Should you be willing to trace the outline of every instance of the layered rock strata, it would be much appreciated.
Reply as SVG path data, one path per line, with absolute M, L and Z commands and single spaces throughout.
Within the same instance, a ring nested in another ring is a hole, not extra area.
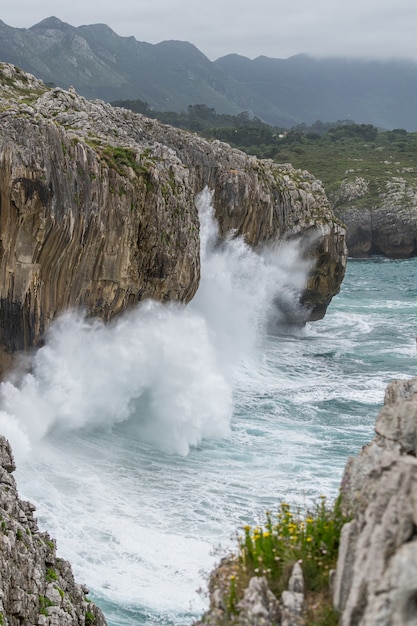
M 7 441 L 0 435 L 0 623 L 4 626 L 36 625 L 41 626 L 77 626 L 84 625 L 105 626 L 106 622 L 102 613 L 87 597 L 88 591 L 85 586 L 77 584 L 74 580 L 70 564 L 66 561 L 57 557 L 55 541 L 47 534 L 39 532 L 34 514 L 34 505 L 19 499 L 15 481 L 12 475 L 15 466 L 11 450 Z
M 50 322 L 63 310 L 74 307 L 84 308 L 89 315 L 108 320 L 145 298 L 187 302 L 194 296 L 199 283 L 199 221 L 195 202 L 198 194 L 206 187 L 214 191 L 213 201 L 222 236 L 241 235 L 252 246 L 272 245 L 283 239 L 302 237 L 306 256 L 310 257 L 313 266 L 303 298 L 312 320 L 322 317 L 333 295 L 338 292 L 344 274 L 346 259 L 344 230 L 334 218 L 321 184 L 307 173 L 251 157 L 219 142 L 211 142 L 123 109 L 117 109 L 100 101 L 87 101 L 72 90 L 48 89 L 40 81 L 8 64 L 0 64 L 0 347 L 8 354 L 39 345 Z
M 353 516 L 352 521 L 343 527 L 334 587 L 334 602 L 341 615 L 340 626 L 411 626 L 416 624 L 417 586 L 417 377 L 409 381 L 396 381 L 390 384 L 386 390 L 384 406 L 377 417 L 375 439 L 347 464 L 342 483 L 343 505 L 347 514 Z

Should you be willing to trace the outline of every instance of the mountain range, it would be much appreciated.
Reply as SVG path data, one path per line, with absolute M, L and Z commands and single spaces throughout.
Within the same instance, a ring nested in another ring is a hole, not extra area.
M 13 28 L 0 20 L 0 61 L 13 63 L 46 82 L 66 88 L 72 85 L 81 94 L 90 99 L 97 98 L 107 101 L 138 99 L 148 103 L 151 108 L 161 111 L 185 111 L 190 104 L 205 104 L 220 113 L 236 114 L 246 111 L 272 125 L 287 128 L 302 123 L 311 124 L 318 120 L 329 122 L 350 119 L 357 123 L 370 123 L 384 129 L 403 128 L 410 131 L 417 131 L 417 62 L 394 59 L 385 61 L 338 58 L 315 58 L 300 54 L 283 60 L 261 56 L 253 60 L 233 53 L 212 62 L 190 42 L 166 41 L 156 44 L 137 41 L 134 37 L 120 37 L 104 23 L 74 27 L 52 16 L 29 28 Z

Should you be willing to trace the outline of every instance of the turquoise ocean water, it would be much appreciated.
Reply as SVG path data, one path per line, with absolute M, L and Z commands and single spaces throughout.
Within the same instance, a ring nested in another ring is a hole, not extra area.
M 77 579 L 89 585 L 91 595 L 103 609 L 111 626 L 188 624 L 206 608 L 207 599 L 204 592 L 207 573 L 244 524 L 256 522 L 281 499 L 295 505 L 308 504 L 319 495 L 335 497 L 346 460 L 372 438 L 375 418 L 383 400 L 384 390 L 389 380 L 417 375 L 417 259 L 395 261 L 383 259 L 350 260 L 340 294 L 334 298 L 325 319 L 298 329 L 287 329 L 271 318 L 278 291 L 296 292 L 307 270 L 291 247 L 259 259 L 240 242 L 230 242 L 220 250 L 212 246 L 216 228 L 208 214 L 203 245 L 203 287 L 190 307 L 163 307 L 150 303 L 107 329 L 72 313 L 55 326 L 44 349 L 37 354 L 32 374 L 19 383 L 2 385 L 1 429 L 11 438 L 19 464 L 16 476 L 21 495 L 35 502 L 40 525 L 57 538 L 59 556 L 70 559 Z M 207 197 L 202 210 L 210 210 Z

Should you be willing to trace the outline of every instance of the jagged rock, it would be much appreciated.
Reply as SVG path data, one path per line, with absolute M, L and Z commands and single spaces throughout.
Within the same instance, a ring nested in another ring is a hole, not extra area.
M 417 390 L 417 378 L 411 381 L 397 381 L 388 387 L 385 397 L 385 404 L 377 419 L 375 439 L 347 464 L 342 483 L 343 505 L 347 513 L 353 515 L 353 520 L 343 527 L 337 569 L 334 584 L 334 604 L 341 613 L 340 626 L 403 626 L 416 624 L 417 570 L 417 462 L 416 458 Z
M 413 398 L 417 395 L 417 377 L 406 381 L 401 380 L 397 380 L 390 383 L 387 387 L 385 391 L 384 401 L 384 405 L 391 405 L 402 400 L 409 400 Z
M 302 237 L 306 256 L 311 257 L 313 268 L 302 300 L 310 309 L 310 320 L 322 317 L 331 298 L 338 291 L 344 274 L 346 259 L 344 230 L 334 218 L 321 184 L 308 173 L 254 158 L 217 141 L 211 142 L 100 101 L 87 101 L 72 90 L 50 89 L 33 77 L 8 64 L 0 64 L 0 347 L 3 351 L 3 367 L 9 367 L 6 356 L 39 345 L 50 322 L 63 310 L 72 307 L 82 307 L 91 315 L 107 320 L 145 298 L 188 302 L 195 294 L 199 281 L 199 223 L 195 201 L 198 194 L 207 186 L 214 191 L 214 204 L 222 236 L 243 235 L 250 245 L 261 246 L 285 239 Z
M 399 175 L 392 175 L 389 179 L 375 182 L 373 186 L 377 185 L 377 189 L 370 189 L 369 181 L 357 176 L 352 179 L 344 180 L 336 194 L 332 197 L 335 213 L 347 225 L 347 244 L 350 257 L 365 257 L 373 255 L 384 255 L 390 258 L 405 258 L 417 255 L 417 184 L 409 180 L 409 171 L 407 177 Z
M 342 528 L 337 567 L 331 578 L 334 605 L 340 614 L 339 626 L 416 626 L 417 618 L 417 377 L 407 381 L 394 381 L 387 387 L 384 403 L 376 422 L 376 435 L 373 441 L 362 449 L 358 456 L 349 460 L 341 483 L 342 508 L 345 515 L 353 519 Z M 237 606 L 244 611 L 228 620 L 225 600 L 230 589 L 227 582 L 234 567 L 233 559 L 226 559 L 212 575 L 210 581 L 210 609 L 201 624 L 239 624 L 268 623 L 283 626 L 298 626 L 305 623 L 302 570 L 298 562 L 294 568 L 287 591 L 282 593 L 279 619 L 275 616 L 266 622 L 265 584 L 258 582 L 245 594 L 245 601 Z
M 254 576 L 249 581 L 242 598 L 236 606 L 236 611 L 232 613 L 228 610 L 228 599 L 230 595 L 230 571 L 233 571 L 233 560 L 223 559 L 211 576 L 210 587 L 210 607 L 199 622 L 195 622 L 195 626 L 209 625 L 214 626 L 232 624 L 240 626 L 281 626 L 281 610 L 279 602 L 271 591 L 266 578 Z M 298 622 L 287 621 L 285 626 L 299 626 Z
M 393 410 L 392 405 L 386 405 L 380 412 L 377 419 L 375 428 L 376 432 L 387 440 L 398 443 L 402 452 L 416 456 L 417 454 L 417 392 L 414 397 L 406 400 L 402 400 L 397 407 Z
M 355 176 L 353 180 L 349 180 L 345 179 L 342 183 L 337 193 L 336 200 L 339 203 L 349 203 L 356 200 L 361 199 L 369 193 L 369 182 L 361 176 Z
M 106 622 L 102 612 L 86 596 L 86 591 L 84 587 L 75 583 L 70 564 L 66 561 L 57 557 L 55 543 L 48 534 L 39 532 L 36 520 L 33 515 L 34 506 L 19 499 L 15 481 L 11 473 L 15 469 L 13 457 L 9 444 L 5 438 L 0 435 L 0 623 L 6 626 L 38 625 L 43 626 L 78 626 L 82 624 L 94 624 L 94 626 L 105 626 Z
M 195 622 L 193 626 L 215 626 L 228 623 L 229 604 L 231 589 L 231 582 L 235 576 L 235 568 L 236 564 L 233 557 L 223 557 L 215 570 L 210 574 L 209 581 L 209 608 L 199 621 Z
M 282 613 L 281 620 L 281 626 L 304 626 L 305 622 L 304 615 L 305 606 L 304 589 L 304 579 L 302 569 L 300 563 L 297 562 L 294 566 L 292 572 L 288 585 L 288 590 L 284 590 L 281 597 L 281 609 Z
M 249 582 L 247 589 L 245 590 L 243 599 L 237 605 L 239 612 L 237 623 L 242 626 L 269 626 L 275 624 L 281 624 L 279 604 L 275 597 L 270 590 L 266 577 L 252 577 Z
M 210 576 L 209 590 L 210 604 L 209 609 L 195 626 L 203 626 L 203 624 L 214 626 L 234 624 L 240 626 L 305 626 L 305 613 L 304 580 L 301 565 L 297 562 L 294 566 L 288 584 L 288 588 L 282 593 L 280 602 L 270 590 L 267 578 L 263 576 L 252 576 L 243 592 L 243 597 L 236 605 L 235 610 L 230 611 L 231 581 L 235 575 L 231 573 L 239 570 L 232 555 L 223 559 Z

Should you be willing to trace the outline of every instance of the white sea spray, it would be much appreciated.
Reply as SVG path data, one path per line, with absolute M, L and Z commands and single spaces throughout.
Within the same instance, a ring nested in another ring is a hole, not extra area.
M 292 467 L 292 475 L 285 485 L 298 494 L 307 475 L 312 485 L 315 445 L 319 445 L 314 433 L 288 412 L 285 399 L 291 390 L 298 395 L 305 384 L 291 369 L 308 331 L 299 331 L 295 335 L 269 336 L 272 327 L 279 330 L 281 318 L 280 303 L 290 300 L 295 308 L 309 268 L 301 259 L 295 243 L 254 252 L 240 237 L 219 241 L 209 190 L 200 196 L 202 278 L 198 294 L 189 306 L 146 302 L 108 325 L 87 318 L 80 312 L 68 312 L 50 327 L 44 347 L 38 350 L 25 377 L 2 385 L 0 423 L 7 426 L 18 460 L 17 479 L 24 496 L 36 503 L 41 526 L 57 538 L 59 552 L 72 562 L 77 579 L 86 582 L 109 618 L 109 625 L 187 623 L 205 608 L 206 599 L 195 591 L 205 582 L 200 570 L 210 570 L 216 558 L 211 553 L 218 541 L 228 545 L 232 532 L 273 504 L 283 490 L 282 476 Z
M 219 242 L 217 225 L 214 219 L 210 192 L 206 189 L 198 199 L 201 227 L 201 249 L 202 275 L 200 289 L 190 307 L 146 301 L 108 325 L 86 318 L 82 312 L 69 311 L 54 322 L 47 333 L 45 346 L 38 350 L 33 359 L 30 370 L 18 384 L 3 382 L 0 387 L 0 428 L 10 439 L 18 459 L 27 454 L 30 446 L 41 440 L 52 430 L 70 431 L 80 429 L 111 428 L 123 422 L 132 436 L 157 446 L 164 451 L 183 455 L 205 438 L 226 437 L 230 431 L 234 369 L 241 359 L 254 354 L 259 338 L 272 318 L 279 319 L 278 298 L 290 293 L 296 308 L 299 292 L 305 284 L 309 264 L 301 260 L 296 243 L 282 245 L 256 254 L 240 237 Z

